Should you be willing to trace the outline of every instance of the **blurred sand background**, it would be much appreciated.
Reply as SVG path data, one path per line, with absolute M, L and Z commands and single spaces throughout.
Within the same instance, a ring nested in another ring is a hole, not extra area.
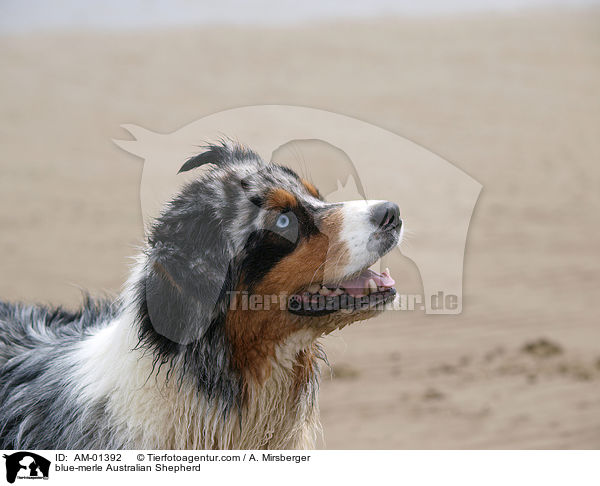
M 484 185 L 471 225 L 465 258 L 464 309 L 460 316 L 428 316 L 395 312 L 352 327 L 325 340 L 332 368 L 324 368 L 320 399 L 326 448 L 600 448 L 600 308 L 597 297 L 600 280 L 600 9 L 587 8 L 452 16 L 325 22 L 283 27 L 211 27 L 138 31 L 15 34 L 0 36 L 0 297 L 74 306 L 81 300 L 80 287 L 97 294 L 118 292 L 143 233 L 138 196 L 142 162 L 114 146 L 110 139 L 128 138 L 119 125 L 129 122 L 166 133 L 213 112 L 239 106 L 266 103 L 294 104 L 334 111 L 364 120 L 409 138 L 456 164 Z

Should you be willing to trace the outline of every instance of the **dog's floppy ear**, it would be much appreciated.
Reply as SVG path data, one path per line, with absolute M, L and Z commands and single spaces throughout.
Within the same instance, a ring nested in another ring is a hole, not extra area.
M 226 313 L 228 292 L 233 286 L 233 264 L 226 250 L 227 245 L 221 228 L 207 216 L 204 221 L 186 224 L 162 226 L 151 243 L 143 287 L 144 316 L 146 332 L 153 330 L 174 343 L 185 345 L 200 339 L 207 331 L 215 318 Z

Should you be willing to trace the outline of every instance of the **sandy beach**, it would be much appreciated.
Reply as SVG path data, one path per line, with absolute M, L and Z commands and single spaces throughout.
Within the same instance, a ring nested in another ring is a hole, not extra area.
M 323 367 L 320 400 L 325 440 L 320 446 L 333 449 L 600 448 L 600 310 L 597 299 L 600 276 L 600 136 L 600 9 L 580 10 L 532 10 L 520 13 L 386 19 L 280 27 L 215 27 L 194 29 L 5 35 L 0 38 L 0 109 L 0 298 L 76 306 L 84 288 L 97 295 L 118 293 L 143 236 L 139 196 L 142 161 L 118 148 L 111 140 L 129 137 L 120 125 L 131 122 L 166 134 L 211 113 L 234 107 L 269 103 L 307 106 L 340 113 L 377 125 L 412 140 L 456 165 L 484 185 L 469 230 L 464 269 L 464 308 L 458 316 L 432 316 L 417 312 L 391 313 L 346 329 L 324 340 L 332 368 Z M 406 263 L 393 274 L 397 280 L 418 278 L 417 268 Z

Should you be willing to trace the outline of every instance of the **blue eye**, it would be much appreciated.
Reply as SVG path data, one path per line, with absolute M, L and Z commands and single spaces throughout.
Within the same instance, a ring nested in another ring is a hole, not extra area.
M 289 226 L 290 220 L 288 216 L 284 214 L 281 214 L 278 218 L 276 222 L 276 226 L 281 229 L 283 229 Z

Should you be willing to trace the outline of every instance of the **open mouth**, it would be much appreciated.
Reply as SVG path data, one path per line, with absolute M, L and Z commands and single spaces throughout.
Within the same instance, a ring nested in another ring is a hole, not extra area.
M 396 294 L 395 283 L 388 268 L 382 274 L 369 269 L 365 269 L 357 277 L 334 284 L 312 284 L 304 292 L 291 296 L 288 303 L 288 309 L 292 314 L 317 317 L 340 311 L 352 312 L 371 309 L 379 305 L 387 303 L 394 298 Z

